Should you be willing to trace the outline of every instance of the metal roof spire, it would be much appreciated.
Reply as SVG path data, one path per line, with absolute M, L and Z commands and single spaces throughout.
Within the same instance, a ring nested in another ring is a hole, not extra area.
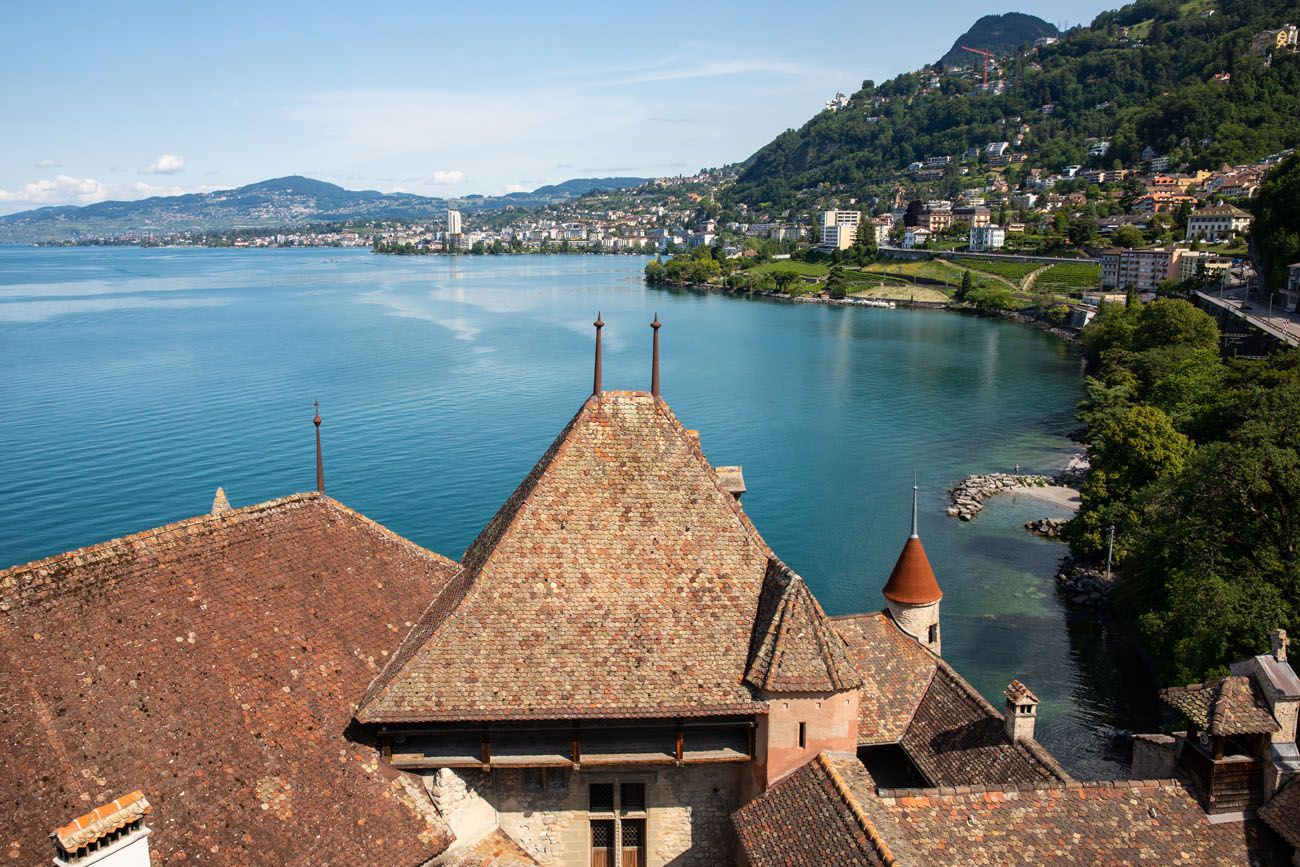
M 315 415 L 313 421 L 315 427 L 316 449 L 316 461 L 317 491 L 322 494 L 325 493 L 320 427 L 321 423 L 321 418 L 319 414 L 319 402 L 314 401 Z
M 601 342 L 601 331 L 604 325 L 599 310 L 597 318 L 593 324 L 596 329 L 595 358 L 594 367 L 593 395 L 598 397 L 601 392 L 602 388 L 602 365 Z
M 910 538 L 914 538 L 919 539 L 918 524 L 918 510 L 917 506 L 918 494 L 918 487 L 914 476 L 914 483 L 912 487 L 912 518 Z
M 654 320 L 651 324 L 653 331 L 653 346 L 652 365 L 651 394 L 657 398 L 660 394 L 660 371 L 659 348 L 659 331 L 661 325 L 656 312 Z

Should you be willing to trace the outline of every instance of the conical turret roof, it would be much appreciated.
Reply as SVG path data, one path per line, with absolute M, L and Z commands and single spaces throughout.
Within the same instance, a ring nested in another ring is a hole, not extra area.
M 911 534 L 904 547 L 883 590 L 883 595 L 891 601 L 905 604 L 922 605 L 934 603 L 942 599 L 942 594 L 919 537 L 917 515 L 917 488 L 914 484 Z

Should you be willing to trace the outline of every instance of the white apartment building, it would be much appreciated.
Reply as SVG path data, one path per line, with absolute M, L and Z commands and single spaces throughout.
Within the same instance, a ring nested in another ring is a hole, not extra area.
M 1216 242 L 1230 238 L 1234 233 L 1248 231 L 1253 218 L 1248 212 L 1231 205 L 1224 204 L 1197 210 L 1189 216 L 1185 240 L 1201 240 L 1209 242 Z
M 985 226 L 972 226 L 969 233 L 969 248 L 971 252 L 982 252 L 1000 249 L 1005 246 L 1006 238 L 1006 229 L 996 225 L 987 225 Z
M 906 230 L 903 243 L 903 247 L 907 249 L 914 249 L 924 247 L 928 242 L 932 234 L 929 230 L 923 227 L 911 227 Z
M 458 210 L 452 209 L 448 209 L 447 214 L 447 235 L 459 235 L 463 233 L 463 226 L 462 215 Z

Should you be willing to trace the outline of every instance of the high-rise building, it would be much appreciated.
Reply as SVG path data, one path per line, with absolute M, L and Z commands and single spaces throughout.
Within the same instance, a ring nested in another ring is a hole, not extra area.
M 854 244 L 856 237 L 857 228 L 861 220 L 861 213 L 857 211 L 827 211 L 822 213 L 821 246 L 833 249 L 846 249 Z
M 447 235 L 459 235 L 463 233 L 462 214 L 457 210 L 449 208 L 447 214 Z

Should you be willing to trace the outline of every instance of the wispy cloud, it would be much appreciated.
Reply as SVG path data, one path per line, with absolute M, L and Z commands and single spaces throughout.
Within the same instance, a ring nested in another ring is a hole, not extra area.
M 465 172 L 458 170 L 440 170 L 434 172 L 432 180 L 433 184 L 438 185 L 451 185 L 461 183 L 465 177 Z
M 525 184 L 512 183 L 507 185 L 505 189 L 507 193 L 524 192 L 529 192 L 534 188 Z
M 173 154 L 163 154 L 153 163 L 141 169 L 141 173 L 152 174 L 173 174 L 183 171 L 185 167 L 185 161 L 182 156 Z
M 671 60 L 603 82 L 612 85 L 622 85 L 732 76 L 765 74 L 787 76 L 801 76 L 815 73 L 806 66 L 788 62 L 751 58 L 736 58 L 679 64 Z
M 63 165 L 58 160 L 52 159 L 43 159 L 36 163 L 34 167 L 40 169 L 44 169 L 61 167 Z

